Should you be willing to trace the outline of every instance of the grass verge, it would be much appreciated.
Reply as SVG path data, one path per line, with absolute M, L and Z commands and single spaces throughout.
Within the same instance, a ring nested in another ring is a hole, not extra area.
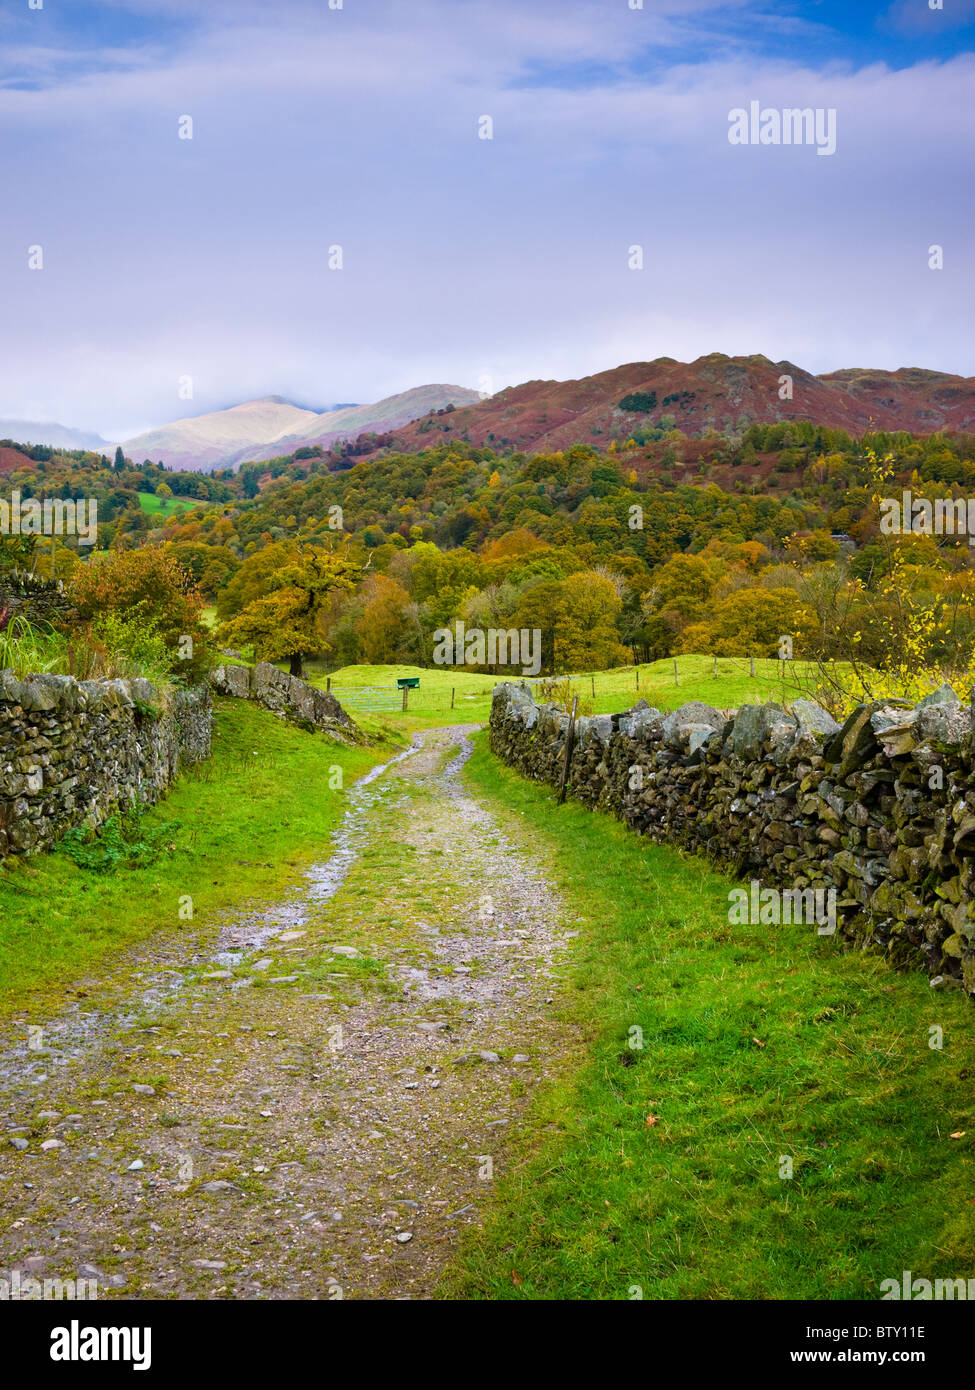
M 907 1269 L 927 1278 L 969 1277 L 975 1265 L 975 1107 L 972 1088 L 975 1017 L 962 995 L 933 991 L 922 974 L 895 974 L 881 958 L 844 951 L 806 926 L 734 927 L 727 922 L 729 880 L 698 861 L 641 839 L 609 817 L 570 803 L 558 808 L 551 790 L 525 780 L 490 756 L 483 733 L 465 775 L 505 822 L 545 861 L 579 928 L 572 989 L 563 1004 L 567 1038 L 581 1029 L 589 1040 L 584 1061 L 537 1103 L 516 1164 L 501 1178 L 485 1226 L 464 1243 L 440 1293 L 463 1299 L 879 1299 L 881 1281 Z
M 245 899 L 266 899 L 293 882 L 301 866 L 327 847 L 329 834 L 344 813 L 345 797 L 333 768 L 341 768 L 343 788 L 395 752 L 388 731 L 369 748 L 341 746 L 287 724 L 248 701 L 216 701 L 212 759 L 186 771 L 165 799 L 144 815 L 147 842 L 159 839 L 160 857 L 142 867 L 97 874 L 78 866 L 59 850 L 37 857 L 0 875 L 0 1016 L 54 1002 L 68 985 L 108 956 L 156 931 L 187 929 L 179 914 L 181 898 L 193 898 L 193 928 L 206 927 L 209 914 Z M 376 727 L 364 721 L 375 740 Z

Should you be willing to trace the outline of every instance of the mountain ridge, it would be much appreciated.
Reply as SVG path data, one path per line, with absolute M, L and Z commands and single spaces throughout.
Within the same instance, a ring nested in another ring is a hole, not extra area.
M 916 433 L 975 429 L 975 379 L 925 368 L 904 367 L 893 370 L 852 367 L 816 375 L 787 360 L 774 362 L 760 353 L 737 357 L 712 352 L 685 364 L 668 357 L 626 364 L 586 377 L 564 381 L 529 381 L 457 410 L 446 420 L 413 422 L 394 431 L 392 446 L 407 453 L 441 441 L 436 435 L 447 434 L 476 446 L 510 447 L 528 452 L 556 451 L 580 442 L 602 448 L 642 427 L 677 428 L 692 437 L 711 431 L 738 433 L 752 423 L 767 424 L 803 420 L 858 435 L 870 430 L 905 430 Z M 635 410 L 620 407 L 626 399 L 637 398 Z
M 318 445 L 324 452 L 366 434 L 383 436 L 376 449 L 356 450 L 361 457 L 390 446 L 408 452 L 454 437 L 474 445 L 546 452 L 585 442 L 603 448 L 647 427 L 658 431 L 677 428 L 693 438 L 709 431 L 738 433 L 750 425 L 805 420 L 858 435 L 872 429 L 926 433 L 975 430 L 975 378 L 916 366 L 891 369 L 847 367 L 816 375 L 785 359 L 775 363 L 761 353 L 735 356 L 709 352 L 686 364 L 668 356 L 628 363 L 573 380 L 533 379 L 485 397 L 477 390 L 441 383 L 428 383 L 369 404 L 342 403 L 319 412 L 276 394 L 178 420 L 123 441 L 123 452 L 137 464 L 147 457 L 175 470 L 210 471 L 259 462 Z M 51 423 L 0 419 L 0 437 L 22 442 L 111 453 L 116 445 L 96 434 Z

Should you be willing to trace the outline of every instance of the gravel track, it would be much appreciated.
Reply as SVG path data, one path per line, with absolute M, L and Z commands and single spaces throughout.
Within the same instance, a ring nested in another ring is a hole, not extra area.
M 541 862 L 459 779 L 473 728 L 460 726 L 418 734 L 411 749 L 355 786 L 332 852 L 289 900 L 270 907 L 242 906 L 200 938 L 161 928 L 149 945 L 115 963 L 97 983 L 98 1008 L 76 1001 L 30 1039 L 31 1020 L 19 1019 L 0 1051 L 0 1277 L 98 1278 L 98 1298 L 431 1298 L 453 1248 L 490 1203 L 492 1186 L 530 1137 L 529 1102 L 538 1085 L 567 1065 L 572 1048 L 556 1016 L 568 929 Z

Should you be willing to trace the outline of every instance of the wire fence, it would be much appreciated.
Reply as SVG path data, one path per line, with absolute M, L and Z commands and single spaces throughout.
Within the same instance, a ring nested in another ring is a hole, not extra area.
M 330 691 L 344 708 L 366 712 L 397 712 L 417 710 L 436 710 L 458 708 L 477 703 L 490 704 L 493 688 L 472 692 L 440 688 L 408 690 L 405 706 L 402 690 L 379 687 L 343 687 L 331 686 Z

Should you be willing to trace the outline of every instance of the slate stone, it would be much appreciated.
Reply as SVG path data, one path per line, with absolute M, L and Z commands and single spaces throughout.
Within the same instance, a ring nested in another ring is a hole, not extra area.
M 677 751 L 683 751 L 687 747 L 692 730 L 696 728 L 707 727 L 715 731 L 721 730 L 725 721 L 724 717 L 715 709 L 700 702 L 689 702 L 664 717 L 662 725 L 663 738 L 667 747 Z

